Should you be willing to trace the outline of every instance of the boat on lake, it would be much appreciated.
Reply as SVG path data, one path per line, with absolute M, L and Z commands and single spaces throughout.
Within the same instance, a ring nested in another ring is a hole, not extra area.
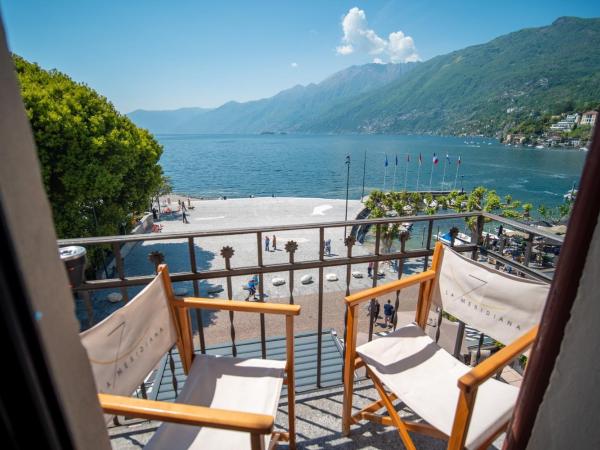
M 459 232 L 456 237 L 454 242 L 454 246 L 465 245 L 471 244 L 471 237 L 465 233 Z M 446 245 L 450 245 L 451 241 L 451 236 L 450 232 L 443 233 L 438 233 L 435 238 Z M 490 241 L 496 241 L 499 239 L 497 235 L 493 233 L 484 231 L 482 234 L 483 239 Z
M 454 246 L 465 245 L 469 245 L 471 242 L 471 237 L 461 232 L 459 232 L 456 237 L 454 241 Z M 451 245 L 451 232 L 447 232 L 443 234 L 439 233 L 435 236 L 436 240 L 437 240 L 447 245 Z

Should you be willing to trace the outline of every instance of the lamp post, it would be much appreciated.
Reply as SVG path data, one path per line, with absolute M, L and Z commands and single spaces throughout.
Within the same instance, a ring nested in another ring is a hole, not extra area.
M 461 193 L 464 193 L 464 189 L 463 185 L 464 175 L 461 175 Z
M 365 182 L 366 170 L 366 149 L 364 153 L 363 173 L 362 189 L 361 196 L 361 202 L 363 201 L 364 195 Z
M 345 221 L 347 221 L 348 206 L 349 190 L 349 176 L 351 160 L 349 153 L 346 157 L 345 163 L 347 167 L 347 183 L 346 192 L 345 213 Z M 347 232 L 347 228 L 345 225 L 344 230 L 344 238 L 346 238 Z

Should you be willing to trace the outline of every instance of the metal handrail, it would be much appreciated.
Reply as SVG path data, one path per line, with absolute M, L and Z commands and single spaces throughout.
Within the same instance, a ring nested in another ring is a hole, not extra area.
M 74 245 L 92 246 L 110 244 L 115 258 L 118 278 L 90 280 L 73 289 L 84 294 L 101 289 L 120 289 L 127 302 L 127 287 L 145 285 L 155 278 L 153 274 L 125 277 L 125 262 L 121 255 L 122 244 L 146 241 L 187 240 L 191 271 L 171 273 L 172 282 L 193 281 L 194 296 L 199 296 L 199 281 L 220 278 L 227 279 L 226 297 L 232 298 L 232 277 L 255 274 L 259 276 L 258 292 L 263 299 L 265 274 L 280 272 L 290 272 L 290 303 L 294 301 L 292 293 L 294 271 L 319 268 L 318 295 L 319 302 L 317 364 L 317 387 L 321 382 L 321 371 L 323 276 L 323 268 L 346 265 L 346 288 L 349 292 L 352 265 L 374 262 L 374 273 L 378 272 L 379 262 L 397 260 L 401 268 L 406 260 L 423 257 L 423 269 L 427 269 L 432 252 L 433 222 L 477 217 L 477 228 L 471 238 L 472 244 L 456 246 L 455 251 L 471 253 L 472 258 L 476 258 L 479 250 L 484 250 L 482 235 L 484 221 L 495 221 L 529 234 L 526 240 L 525 264 L 505 258 L 502 254 L 489 249 L 484 249 L 500 263 L 507 264 L 532 277 L 547 282 L 551 281 L 551 276 L 528 266 L 534 237 L 539 236 L 554 242 L 563 243 L 563 238 L 501 216 L 484 212 L 457 213 L 416 216 L 385 217 L 378 219 L 367 219 L 274 226 L 225 229 L 210 231 L 200 231 L 63 239 L 57 241 L 59 246 Z M 210 270 L 197 270 L 194 239 L 236 235 L 255 235 L 257 258 L 256 265 L 232 268 L 228 258 L 225 254 L 225 268 Z M 319 230 L 319 250 L 314 259 L 295 262 L 292 251 L 288 262 L 265 264 L 262 257 L 262 238 L 266 234 L 294 230 Z M 373 255 L 352 255 L 353 240 L 345 242 L 348 247 L 346 255 L 325 258 L 323 249 L 325 229 L 348 227 L 356 228 L 375 226 L 375 247 Z M 404 222 L 426 222 L 427 238 L 423 248 L 386 253 L 381 252 L 382 225 L 399 224 Z M 196 317 L 201 352 L 205 352 L 206 348 L 201 317 L 198 313 Z M 262 357 L 266 357 L 266 338 L 264 318 L 261 314 L 260 327 Z M 231 317 L 232 348 L 235 348 L 235 328 Z M 379 279 L 376 275 L 373 279 L 373 287 L 377 286 Z M 369 330 L 369 338 L 373 337 L 372 321 Z M 398 269 L 398 278 L 402 277 L 402 270 Z M 462 340 L 462 333 L 458 333 L 457 340 Z
M 162 233 L 96 237 L 76 238 L 61 239 L 57 241 L 59 246 L 76 245 L 94 245 L 114 243 L 122 243 L 138 241 L 159 240 L 214 237 L 231 235 L 254 234 L 258 232 L 268 233 L 280 231 L 287 231 L 324 228 L 336 228 L 348 226 L 356 226 L 411 222 L 426 222 L 430 220 L 447 220 L 479 216 L 481 212 L 468 212 L 464 213 L 445 214 L 422 216 L 410 216 L 388 217 L 377 219 L 360 219 L 344 221 L 308 223 L 304 224 L 224 229 L 212 231 L 198 231 Z

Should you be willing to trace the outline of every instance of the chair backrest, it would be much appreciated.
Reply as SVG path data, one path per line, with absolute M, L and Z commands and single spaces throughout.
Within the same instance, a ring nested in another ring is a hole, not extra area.
M 87 351 L 94 375 L 98 392 L 119 395 L 131 395 L 165 354 L 177 342 L 178 334 L 170 307 L 163 275 L 159 272 L 156 278 L 129 302 L 104 320 L 80 335 L 83 344 Z
M 455 252 L 445 246 L 440 246 L 442 254 L 431 301 L 445 311 L 503 344 L 508 345 L 535 325 L 539 323 L 549 290 L 549 284 L 530 280 L 510 275 L 500 271 L 487 264 L 474 261 Z

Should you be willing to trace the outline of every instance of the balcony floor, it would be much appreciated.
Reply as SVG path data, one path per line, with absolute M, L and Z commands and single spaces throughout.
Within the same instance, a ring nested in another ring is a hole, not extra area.
M 330 331 L 322 333 L 322 351 L 323 359 L 321 389 L 316 390 L 316 361 L 317 333 L 312 332 L 300 333 L 295 336 L 297 389 L 296 412 L 297 448 L 316 449 L 336 448 L 343 449 L 377 449 L 404 448 L 396 430 L 392 427 L 385 427 L 367 422 L 354 426 L 349 437 L 341 436 L 342 387 L 340 378 L 342 370 L 342 353 L 335 334 Z M 120 417 L 121 425 L 108 427 L 113 448 L 119 450 L 140 449 L 148 442 L 160 422 L 133 419 L 124 421 Z M 147 382 L 148 398 L 164 401 L 174 401 L 175 393 L 172 384 L 172 373 L 166 356 Z M 378 395 L 370 380 L 365 379 L 355 383 L 355 406 L 357 410 L 379 399 Z M 285 359 L 285 341 L 282 336 L 266 340 L 267 358 Z M 237 343 L 238 356 L 260 358 L 260 343 L 254 339 Z M 418 449 L 445 449 L 447 444 L 443 441 L 413 433 L 413 439 Z M 287 401 L 285 386 L 276 420 L 276 429 L 287 430 Z M 173 350 L 173 357 L 179 390 L 186 379 L 177 352 Z M 521 378 L 515 371 L 507 367 L 501 376 L 507 383 L 519 385 Z M 231 345 L 220 345 L 207 348 L 207 353 L 231 356 Z M 397 406 L 401 416 L 414 420 L 418 419 L 400 403 Z M 491 448 L 502 448 L 502 435 Z M 445 346 L 453 345 L 453 337 Z
M 297 395 L 296 406 L 297 447 L 301 449 L 379 449 L 404 448 L 396 430 L 391 427 L 384 427 L 368 422 L 353 427 L 350 437 L 342 437 L 341 430 L 342 386 L 337 386 Z M 159 424 L 155 422 L 131 420 L 118 427 L 113 427 L 109 429 L 114 449 L 122 450 L 139 449 L 149 440 Z M 378 399 L 377 394 L 369 380 L 356 383 L 355 399 L 356 407 L 362 407 Z M 418 449 L 431 450 L 446 449 L 446 442 L 429 437 L 412 433 L 412 437 Z M 276 429 L 287 430 L 287 399 L 283 397 L 276 420 Z M 491 448 L 498 449 L 502 447 L 503 437 L 500 437 Z M 411 418 L 411 411 L 401 410 L 401 416 Z M 288 448 L 285 444 L 279 448 Z

